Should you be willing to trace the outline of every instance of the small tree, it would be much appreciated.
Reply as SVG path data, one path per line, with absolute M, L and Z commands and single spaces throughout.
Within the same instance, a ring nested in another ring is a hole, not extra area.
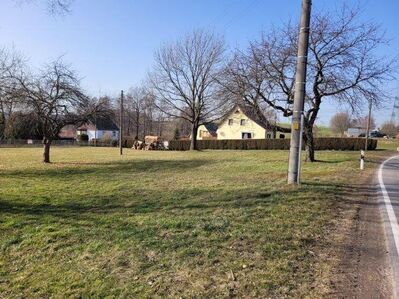
M 44 146 L 43 157 L 43 162 L 50 163 L 50 147 L 52 142 L 58 135 L 63 127 L 70 124 L 77 125 L 86 122 L 94 113 L 97 110 L 98 106 L 91 103 L 89 99 L 83 92 L 80 87 L 79 81 L 75 73 L 66 65 L 58 60 L 46 66 L 39 75 L 30 75 L 22 74 L 17 77 L 19 85 L 19 92 L 26 106 L 36 118 L 40 127 L 40 131 L 43 135 L 43 142 Z
M 138 140 L 140 133 L 140 128 L 143 124 L 144 107 L 145 91 L 143 88 L 136 87 L 130 89 L 126 96 L 126 109 L 127 118 L 126 116 L 127 124 L 127 129 L 131 126 L 133 127 L 135 139 Z
M 191 125 L 191 139 L 190 150 L 198 149 L 196 144 L 198 127 L 202 124 L 213 119 L 220 111 L 223 106 L 223 102 L 218 100 L 218 78 L 223 60 L 224 46 L 224 42 L 213 34 L 198 29 L 191 34 L 187 35 L 181 40 L 163 47 L 155 54 L 155 67 L 149 78 L 159 109 L 170 116 L 187 120 Z
M 388 135 L 386 136 L 393 138 L 391 137 L 396 137 L 399 131 L 399 126 L 396 125 L 395 122 L 391 121 L 387 121 L 382 124 L 381 131 L 382 133 Z
M 350 115 L 346 112 L 338 112 L 331 118 L 330 123 L 330 127 L 333 132 L 340 135 L 341 137 L 345 134 L 343 133 L 348 130 L 348 129 L 351 125 L 351 119 Z
M 368 119 L 369 119 L 368 115 L 364 116 L 361 116 L 356 119 L 353 121 L 354 125 L 360 127 L 364 129 L 367 128 L 368 124 Z M 372 115 L 370 118 L 370 130 L 376 127 L 375 119 Z

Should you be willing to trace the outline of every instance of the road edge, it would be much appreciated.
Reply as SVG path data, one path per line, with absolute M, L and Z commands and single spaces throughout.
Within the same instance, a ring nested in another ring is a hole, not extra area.
M 391 263 L 392 277 L 392 291 L 394 298 L 399 299 L 399 224 L 396 216 L 393 210 L 392 204 L 388 193 L 385 187 L 383 179 L 383 169 L 386 163 L 391 160 L 399 157 L 399 155 L 395 155 L 383 161 L 379 167 L 376 173 L 376 180 L 378 183 L 378 201 L 382 218 L 384 224 L 385 238 L 387 243 L 386 246 L 389 252 L 389 259 Z

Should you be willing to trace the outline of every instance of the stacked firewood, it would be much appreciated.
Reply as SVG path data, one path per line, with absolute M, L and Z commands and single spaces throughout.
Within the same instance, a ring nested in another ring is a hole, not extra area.
M 164 150 L 165 148 L 164 144 L 160 136 L 146 136 L 145 137 L 144 141 L 136 140 L 133 143 L 132 149 L 139 150 Z

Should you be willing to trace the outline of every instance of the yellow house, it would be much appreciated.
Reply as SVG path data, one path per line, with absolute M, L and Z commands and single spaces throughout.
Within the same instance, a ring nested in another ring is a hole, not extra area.
M 275 134 L 272 128 L 268 127 L 266 119 L 262 119 L 262 116 L 258 115 L 253 108 L 242 105 L 237 104 L 229 111 L 221 121 L 218 126 L 217 133 L 217 139 L 256 139 L 275 138 Z
M 197 134 L 197 140 L 212 139 L 217 139 L 217 131 L 218 127 L 217 124 L 213 123 L 209 123 L 199 126 Z

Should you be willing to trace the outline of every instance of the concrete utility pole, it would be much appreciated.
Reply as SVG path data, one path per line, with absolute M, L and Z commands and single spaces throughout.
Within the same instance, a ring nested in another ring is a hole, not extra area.
M 299 174 L 299 161 L 301 149 L 300 147 L 301 131 L 302 126 L 301 122 L 304 106 L 305 91 L 306 83 L 306 78 L 307 60 L 309 39 L 311 7 L 311 0 L 302 0 L 302 7 L 298 45 L 298 50 L 296 71 L 295 84 L 295 89 L 293 110 L 291 130 L 290 152 L 289 157 L 288 180 L 288 184 L 298 184 Z
M 371 122 L 372 103 L 372 101 L 370 98 L 369 103 L 368 119 L 367 122 L 366 133 L 365 138 L 366 136 L 365 145 L 365 152 L 367 151 L 368 145 L 368 141 L 370 132 Z
M 123 90 L 121 90 L 120 107 L 120 117 L 119 140 L 119 145 L 120 155 L 123 155 L 123 149 L 122 145 L 123 139 L 123 112 L 124 110 L 123 105 L 123 101 L 124 97 Z

